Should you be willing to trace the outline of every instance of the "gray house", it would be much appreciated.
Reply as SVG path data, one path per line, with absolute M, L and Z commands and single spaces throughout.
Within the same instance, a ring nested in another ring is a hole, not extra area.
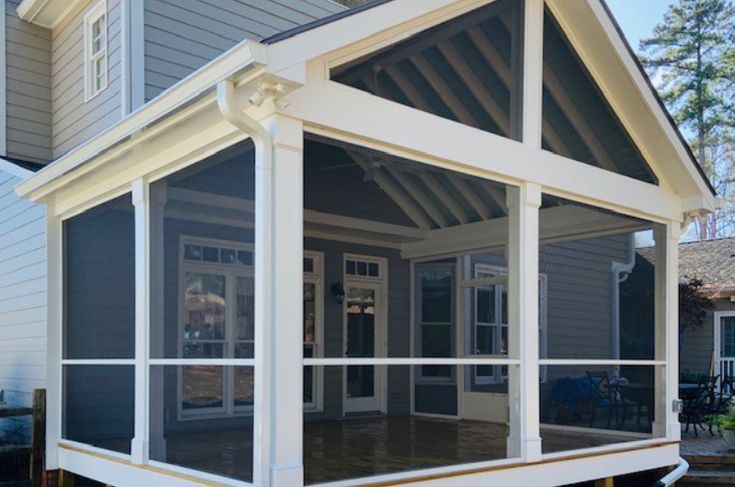
M 701 328 L 689 329 L 681 336 L 681 353 L 680 366 L 683 373 L 717 375 L 721 377 L 733 377 L 735 373 L 735 297 L 735 238 L 723 238 L 708 241 L 685 243 L 680 246 L 680 275 L 701 280 L 704 284 L 703 288 L 706 293 L 715 300 L 714 310 L 709 314 Z
M 714 194 L 602 2 L 594 0 L 376 0 L 351 11 L 329 0 L 75 0 L 5 2 L 5 126 L 0 201 L 0 382 L 6 401 L 27 401 L 32 387 L 48 389 L 46 467 L 122 487 L 220 485 L 269 487 L 391 485 L 407 482 L 438 487 L 472 484 L 548 486 L 564 485 L 675 465 L 678 461 L 676 294 L 678 239 L 683 222 L 714 207 Z M 619 411 L 604 396 L 614 387 L 627 399 Z M 630 316 L 634 301 L 656 311 L 644 319 Z M 635 249 L 652 246 L 651 259 L 641 266 Z M 640 294 L 625 288 L 632 281 L 644 283 Z M 22 424 L 5 424 L 5 429 L 23 435 Z

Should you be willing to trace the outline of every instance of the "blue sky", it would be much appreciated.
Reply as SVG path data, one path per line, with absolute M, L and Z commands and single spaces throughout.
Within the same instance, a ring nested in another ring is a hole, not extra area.
M 669 5 L 674 2 L 671 0 L 607 0 L 607 3 L 622 28 L 632 47 L 637 51 L 640 39 L 650 36 L 656 24 L 660 22 Z

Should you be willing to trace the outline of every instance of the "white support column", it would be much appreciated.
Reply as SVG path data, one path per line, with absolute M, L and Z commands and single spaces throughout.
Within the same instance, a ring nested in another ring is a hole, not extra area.
M 508 264 L 509 358 L 520 360 L 520 367 L 509 366 L 509 418 L 508 457 L 521 457 L 527 463 L 541 460 L 541 447 L 539 403 L 539 327 L 538 292 L 539 210 L 541 202 L 541 186 L 530 183 L 523 183 L 520 187 L 509 187 L 507 191 L 507 203 L 509 215 Z
M 149 319 L 150 271 L 149 263 L 150 239 L 150 203 L 148 182 L 144 179 L 140 179 L 133 182 L 132 195 L 132 202 L 134 206 L 135 224 L 135 367 L 134 436 L 131 446 L 131 461 L 135 464 L 145 464 L 148 460 L 149 419 L 148 410 L 149 394 L 149 337 L 150 323 Z
M 523 109 L 522 134 L 522 142 L 530 147 L 540 149 L 542 145 L 542 107 L 543 85 L 543 36 L 544 0 L 524 0 L 523 33 L 523 86 L 522 105 Z
M 261 160 L 256 160 L 256 214 L 267 220 L 261 224 L 256 220 L 256 255 L 264 248 L 263 256 L 268 260 L 256 262 L 256 290 L 263 290 L 265 303 L 259 299 L 259 304 L 268 306 L 263 335 L 256 338 L 256 363 L 262 368 L 256 378 L 265 381 L 260 390 L 256 392 L 256 419 L 267 432 L 270 449 L 261 453 L 266 456 L 264 464 L 269 466 L 270 487 L 298 487 L 303 485 L 303 307 L 302 303 L 303 285 L 303 127 L 301 122 L 276 114 L 269 117 L 264 124 L 273 138 L 272 165 L 270 169 L 262 167 Z M 263 401 L 259 401 L 258 392 L 261 392 Z M 266 232 L 258 236 L 258 230 Z M 259 208 L 264 202 L 267 207 Z
M 657 437 L 665 437 L 673 442 L 681 438 L 680 426 L 678 416 L 674 409 L 674 402 L 678 397 L 679 367 L 679 340 L 678 263 L 679 242 L 681 234 L 680 222 L 670 222 L 655 226 L 654 235 L 656 243 L 655 262 L 655 360 L 666 361 L 666 367 L 657 367 L 655 374 L 655 420 L 652 433 Z
M 63 276 L 63 225 L 60 218 L 56 216 L 54 206 L 49 203 L 46 214 L 47 238 L 47 325 L 46 358 L 47 375 L 46 390 L 47 411 L 46 416 L 46 470 L 53 470 L 58 469 L 58 443 L 62 436 L 63 394 L 63 369 L 61 364 L 63 349 Z

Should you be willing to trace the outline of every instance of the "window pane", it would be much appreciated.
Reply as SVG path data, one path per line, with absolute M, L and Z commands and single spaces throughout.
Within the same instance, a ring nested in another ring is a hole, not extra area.
M 250 277 L 238 277 L 237 282 L 236 311 L 236 321 L 238 340 L 254 340 L 254 280 Z
M 129 193 L 64 221 L 64 270 L 65 274 L 64 305 L 64 357 L 70 359 L 134 358 L 135 334 L 135 236 L 133 207 Z
M 735 357 L 735 317 L 725 317 L 721 319 L 722 347 L 722 351 L 721 353 L 723 357 Z
M 96 365 L 70 365 L 63 367 L 64 393 L 64 403 L 63 438 L 126 454 L 130 453 L 131 441 L 134 435 L 134 366 Z
M 424 323 L 447 323 L 452 322 L 452 272 L 447 270 L 439 270 L 435 271 L 426 271 L 422 273 L 421 284 L 421 321 Z
M 313 283 L 304 283 L 304 308 L 303 312 L 304 318 L 304 342 L 316 342 L 316 285 Z
M 224 405 L 223 399 L 224 387 L 224 382 L 223 371 L 221 367 L 196 365 L 198 366 L 186 366 L 182 367 L 182 383 L 181 404 L 182 410 L 203 409 L 221 409 Z
M 495 334 L 496 326 L 478 325 L 477 328 L 477 340 L 476 353 L 481 354 L 492 354 L 496 353 L 495 346 Z
M 156 358 L 179 358 L 183 356 L 207 358 L 252 358 L 255 323 L 254 263 L 252 259 L 254 248 L 254 155 L 252 143 L 247 141 L 230 147 L 151 184 L 150 191 L 152 204 L 151 226 L 160 230 L 151 233 L 162 237 L 151 244 L 151 357 Z
M 476 294 L 477 298 L 477 319 L 478 323 L 483 323 L 488 324 L 496 322 L 495 311 L 496 302 L 495 287 L 491 286 L 492 287 L 478 288 Z

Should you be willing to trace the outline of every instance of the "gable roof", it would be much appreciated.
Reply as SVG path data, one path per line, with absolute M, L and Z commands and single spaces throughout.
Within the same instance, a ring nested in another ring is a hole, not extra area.
M 712 195 L 716 197 L 716 191 L 680 130 L 664 103 L 622 30 L 605 0 L 594 0 L 599 2 L 613 25 L 617 34 L 625 47 L 627 54 L 634 63 L 644 80 L 647 87 L 661 111 L 670 125 L 688 157 L 689 161 L 694 167 Z M 396 0 L 373 0 L 364 4 L 282 32 L 262 40 L 262 44 L 274 44 L 343 19 L 353 16 Z

